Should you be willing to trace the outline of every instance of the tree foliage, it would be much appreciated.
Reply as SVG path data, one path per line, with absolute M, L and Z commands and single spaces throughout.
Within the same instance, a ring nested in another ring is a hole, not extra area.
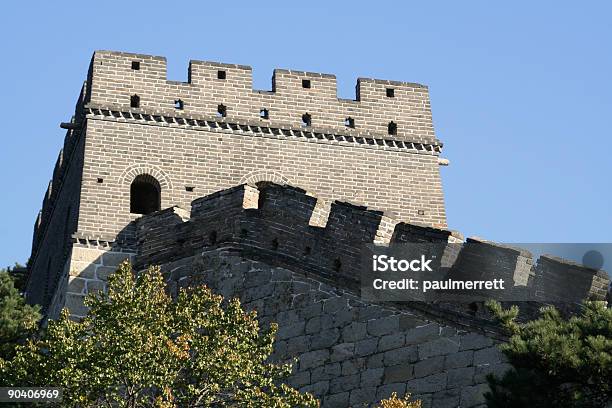
M 8 267 L 5 269 L 0 269 L 0 272 L 5 271 L 13 278 L 14 284 L 18 291 L 22 293 L 25 291 L 25 287 L 27 278 L 27 268 L 23 265 L 16 262 L 12 267 Z
M 397 394 L 395 391 L 390 398 L 381 400 L 377 408 L 421 408 L 422 405 L 420 400 L 415 401 L 411 401 L 410 394 L 405 395 L 403 399 L 398 398 Z
M 579 313 L 569 318 L 562 317 L 558 310 L 551 306 L 542 308 L 538 319 L 524 323 L 517 323 L 518 308 L 514 307 L 505 311 L 498 302 L 488 302 L 488 307 L 502 324 L 512 334 L 509 342 L 501 346 L 501 350 L 508 358 L 514 369 L 510 370 L 502 378 L 488 377 L 491 392 L 486 395 L 488 406 L 492 408 L 527 407 L 604 407 L 612 397 L 612 309 L 607 308 L 604 302 L 586 302 Z
M 266 331 L 260 330 L 255 313 L 245 313 L 238 300 L 225 301 L 204 286 L 182 289 L 174 300 L 166 292 L 165 282 L 159 268 L 153 267 L 136 276 L 126 261 L 109 279 L 108 292 L 87 296 L 86 303 L 91 312 L 80 322 L 70 320 L 65 310 L 57 321 L 51 321 L 41 340 L 33 340 L 18 349 L 16 357 L 0 370 L 0 382 L 4 385 L 63 386 L 65 407 L 226 407 L 315 407 L 319 404 L 310 394 L 302 394 L 279 381 L 291 372 L 291 364 L 274 364 L 267 362 L 272 350 L 276 325 Z
M 33 334 L 37 328 L 37 324 L 40 319 L 39 307 L 26 304 L 24 299 L 15 285 L 15 281 L 8 270 L 0 270 L 0 361 L 12 358 L 17 344 L 24 341 L 27 337 Z

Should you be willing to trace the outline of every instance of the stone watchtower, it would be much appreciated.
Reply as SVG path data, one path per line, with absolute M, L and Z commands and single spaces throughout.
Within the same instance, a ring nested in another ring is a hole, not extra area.
M 61 125 L 68 131 L 34 229 L 27 296 L 28 302 L 43 304 L 46 317 L 54 317 L 65 304 L 78 317 L 82 293 L 102 288 L 104 279 L 122 259 L 134 252 L 134 219 L 174 205 L 189 208 L 192 200 L 232 186 L 268 181 L 299 187 L 318 197 L 316 210 L 323 214 L 332 199 L 357 202 L 394 213 L 398 220 L 441 228 L 447 227 L 439 169 L 442 144 L 434 135 L 427 87 L 419 84 L 361 78 L 357 80 L 355 100 L 337 98 L 336 79 L 334 75 L 284 70 L 274 70 L 271 91 L 253 90 L 251 68 L 247 66 L 198 61 L 190 61 L 187 82 L 167 81 L 166 59 L 162 57 L 97 50 L 94 54 L 72 121 Z

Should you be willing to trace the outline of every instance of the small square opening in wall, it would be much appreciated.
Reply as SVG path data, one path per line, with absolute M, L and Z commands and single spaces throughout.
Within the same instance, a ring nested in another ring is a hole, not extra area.
M 269 110 L 265 108 L 261 108 L 260 111 L 260 118 L 263 119 L 268 120 L 269 118 Z
M 302 86 L 303 88 L 307 88 L 307 89 L 311 88 L 311 81 L 308 79 L 302 79 Z
M 134 70 L 140 70 L 140 61 L 132 61 L 131 64 L 131 69 Z
M 395 122 L 391 121 L 388 125 L 388 134 L 391 135 L 397 135 L 397 125 Z
M 304 127 L 310 127 L 312 123 L 312 119 L 310 114 L 306 113 L 302 116 L 301 126 Z
M 192 186 L 185 186 L 185 190 L 188 192 L 194 192 L 194 189 L 196 189 Z
M 97 178 L 97 183 L 101 184 L 102 182 L 103 184 L 103 178 Z
M 179 110 L 183 110 L 184 108 L 184 101 L 180 99 L 178 99 L 174 101 L 174 105 L 175 109 Z
M 139 108 L 140 106 L 140 97 L 137 95 L 132 95 L 130 98 L 130 107 L 133 108 Z
M 217 73 L 217 79 L 224 80 L 226 79 L 226 71 L 224 70 L 218 70 Z
M 219 105 L 218 106 L 217 113 L 217 117 L 226 117 L 227 113 L 227 108 L 225 105 L 221 104 Z
M 420 209 L 419 211 L 418 209 L 418 215 L 422 215 L 421 216 L 425 215 L 425 210 Z
M 355 128 L 355 122 L 354 118 L 350 117 L 347 117 L 345 120 L 345 126 L 348 128 Z
M 391 98 L 395 97 L 394 89 L 392 88 L 386 88 L 386 96 Z

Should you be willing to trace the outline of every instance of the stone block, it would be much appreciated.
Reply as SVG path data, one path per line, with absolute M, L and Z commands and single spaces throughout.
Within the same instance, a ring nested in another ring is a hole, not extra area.
M 310 319 L 321 314 L 322 310 L 322 302 L 316 302 L 308 305 L 299 309 L 298 312 L 302 319 Z
M 282 268 L 272 268 L 271 273 L 270 280 L 274 282 L 289 282 L 293 280 L 292 272 L 286 269 Z
M 356 358 L 346 361 L 342 362 L 342 375 L 346 376 L 349 375 L 357 374 L 364 370 L 366 361 L 365 358 Z
M 440 336 L 443 337 L 451 337 L 456 336 L 458 332 L 456 328 L 448 326 L 444 326 L 440 328 Z
M 474 356 L 473 363 L 476 366 L 486 364 L 496 364 L 506 360 L 505 356 L 501 352 L 496 346 L 492 346 L 494 347 L 485 348 L 474 352 Z
M 349 405 L 353 407 L 363 406 L 363 404 L 369 404 L 375 402 L 376 398 L 376 387 L 369 387 L 365 388 L 360 388 L 354 389 L 350 392 Z
M 300 388 L 300 392 L 305 393 L 310 393 L 314 395 L 315 397 L 319 398 L 325 395 L 329 390 L 329 381 L 322 381 L 309 385 Z
M 247 273 L 244 282 L 244 287 L 247 288 L 259 286 L 271 283 L 271 275 L 270 271 L 266 270 L 260 271 Z
M 131 261 L 132 254 L 127 253 L 110 251 L 106 251 L 103 255 L 102 259 L 104 267 L 105 266 L 118 267 L 120 263 L 126 260 Z
M 355 342 L 361 340 L 365 338 L 367 334 L 367 327 L 365 323 L 354 322 L 344 328 L 342 334 L 344 342 Z
M 275 284 L 273 283 L 266 284 L 252 287 L 245 290 L 244 291 L 241 297 L 243 302 L 247 302 L 271 296 L 274 294 Z M 236 291 L 233 284 L 229 292 L 233 296 Z M 230 295 L 225 297 L 231 297 Z
M 433 340 L 439 338 L 440 329 L 438 324 L 434 323 L 431 323 L 424 326 L 417 327 L 406 332 L 406 345 L 410 345 L 422 343 Z
M 95 279 L 96 275 L 95 276 L 96 265 L 92 263 L 81 261 L 77 261 L 73 260 L 70 264 L 70 276 L 79 277 L 87 279 Z
M 375 368 L 384 367 L 384 357 L 385 353 L 380 353 L 369 356 L 367 359 L 366 366 L 369 368 Z
M 365 387 L 377 386 L 381 384 L 385 370 L 384 368 L 374 368 L 372 369 L 368 369 L 361 372 L 361 378 L 360 385 L 362 388 Z
M 345 408 L 349 406 L 349 400 L 350 392 L 343 392 L 330 395 L 326 395 L 323 400 L 322 407 L 325 408 Z M 331 385 L 330 388 L 331 390 Z
M 367 356 L 372 354 L 377 351 L 378 343 L 379 339 L 375 337 L 371 338 L 367 338 L 356 343 L 355 344 L 355 356 Z
M 291 307 L 298 309 L 305 307 L 306 305 L 313 304 L 311 303 L 315 301 L 316 296 L 313 292 L 305 293 L 294 295 L 292 300 Z
M 349 324 L 355 320 L 355 308 L 349 309 L 342 309 L 337 312 L 333 315 L 333 323 L 335 327 L 341 327 L 345 326 Z
M 455 336 L 454 338 L 439 338 L 435 340 L 420 344 L 418 346 L 419 359 L 425 359 L 433 356 L 450 354 L 457 353 L 459 348 L 459 344 L 458 340 Z
M 493 345 L 493 341 L 491 338 L 475 333 L 470 333 L 460 336 L 460 351 L 467 350 L 475 350 L 484 348 Z
M 84 300 L 85 296 L 71 293 L 66 294 L 65 306 L 69 311 L 71 315 L 80 316 L 86 316 L 88 312 L 88 308 L 84 304 Z
M 71 276 L 68 279 L 67 293 L 83 294 L 85 293 L 86 281 L 87 280 L 77 277 Z
M 449 389 L 437 392 L 433 394 L 433 405 L 437 408 L 456 408 L 460 406 L 461 394 L 461 389 L 457 389 L 447 390 Z
M 87 293 L 104 292 L 106 288 L 106 284 L 102 281 L 96 280 L 90 280 L 88 281 L 87 282 Z
M 302 371 L 307 369 L 311 369 L 319 366 L 324 365 L 329 357 L 329 350 L 315 350 L 302 354 L 299 359 L 299 369 Z
M 402 333 L 392 334 L 386 335 L 380 338 L 378 346 L 378 352 L 382 352 L 398 348 L 403 346 L 405 342 L 405 335 Z
M 299 388 L 307 385 L 311 383 L 310 376 L 310 371 L 302 371 L 294 374 L 289 377 L 287 381 L 288 385 L 289 385 L 294 388 Z
M 396 314 L 391 316 L 383 317 L 378 319 L 370 320 L 367 324 L 367 331 L 369 335 L 376 336 L 381 336 L 386 335 L 397 332 L 399 329 L 399 318 Z
M 316 316 L 307 320 L 305 327 L 305 333 L 307 334 L 311 334 L 319 332 L 321 329 L 321 318 L 320 316 Z
M 311 380 L 313 383 L 325 380 L 329 380 L 337 378 L 341 375 L 341 367 L 340 363 L 331 363 L 326 365 L 314 368 L 311 372 Z
M 335 378 L 330 381 L 330 393 L 336 393 L 354 390 L 359 387 L 360 378 L 360 374 L 354 374 L 347 376 L 342 376 Z
M 414 378 L 413 367 L 411 364 L 403 364 L 384 368 L 384 383 L 391 383 L 404 382 Z
M 440 373 L 429 376 L 421 378 L 411 380 L 407 382 L 407 389 L 415 393 L 431 393 L 435 392 L 440 391 L 446 388 L 447 380 L 447 373 Z
M 450 354 L 446 356 L 445 364 L 445 368 L 447 369 L 465 367 L 471 365 L 473 361 L 474 352 L 470 350 L 465 350 L 467 351 L 462 351 L 458 353 Z
M 287 352 L 289 356 L 294 356 L 300 353 L 306 352 L 311 349 L 310 342 L 310 338 L 306 336 L 299 336 L 291 338 L 287 341 L 286 353 Z
M 116 267 L 98 266 L 96 269 L 96 278 L 100 280 L 107 281 L 110 275 L 116 272 L 117 268 Z
M 418 362 L 414 364 L 414 377 L 417 378 L 429 376 L 429 375 L 441 372 L 444 370 L 444 356 L 437 356 L 435 357 L 429 358 Z
M 474 371 L 474 367 L 464 367 L 460 368 L 449 369 L 447 372 L 447 386 L 450 388 L 467 386 L 473 384 Z
M 348 308 L 348 303 L 347 298 L 343 297 L 344 296 L 334 297 L 335 298 L 326 299 L 323 303 L 323 311 L 326 313 L 335 313 L 342 309 Z
M 348 359 L 354 356 L 355 343 L 342 343 L 332 347 L 332 350 L 330 359 L 332 362 L 341 361 Z
M 406 314 L 403 314 L 399 316 L 399 329 L 403 331 L 404 331 L 426 325 L 426 322 L 414 316 Z
M 358 320 L 362 322 L 366 322 L 374 319 L 378 319 L 392 314 L 392 312 L 384 309 L 378 305 L 366 305 L 368 306 L 363 306 L 359 308 L 358 316 Z
M 97 264 L 101 264 L 103 254 L 107 251 L 97 249 L 85 248 L 73 246 L 71 256 L 72 261 L 83 262 L 89 264 L 93 263 Z
M 303 335 L 304 333 L 305 322 L 301 321 L 302 322 L 297 322 L 292 324 L 286 325 L 280 325 L 277 334 L 277 339 L 282 340 L 288 339 L 294 337 Z
M 335 344 L 336 344 L 340 337 L 340 331 L 336 328 L 325 330 L 311 336 L 311 346 L 313 349 L 326 348 L 330 347 Z
M 418 359 L 418 355 L 417 346 L 410 346 L 385 352 L 384 355 L 384 362 L 386 366 L 416 362 Z

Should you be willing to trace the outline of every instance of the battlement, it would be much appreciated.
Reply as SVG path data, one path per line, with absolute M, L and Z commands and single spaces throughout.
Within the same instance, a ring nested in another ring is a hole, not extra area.
M 313 274 L 340 287 L 358 289 L 365 245 L 375 243 L 441 243 L 445 255 L 442 260 L 449 264 L 448 278 L 460 279 L 476 271 L 480 279 L 504 278 L 519 290 L 527 290 L 545 301 L 578 302 L 587 298 L 604 300 L 606 296 L 609 279 L 606 273 L 568 261 L 543 255 L 535 262 L 530 251 L 469 237 L 464 247 L 456 243 L 461 239 L 457 233 L 442 229 L 394 222 L 382 212 L 348 203 L 336 201 L 332 203 L 326 225 L 322 227 L 310 224 L 318 200 L 300 189 L 269 183 L 264 183 L 257 186 L 242 185 L 194 200 L 190 219 L 185 210 L 175 207 L 138 219 L 136 223 L 139 252 L 135 260 L 140 267 L 150 264 L 161 264 L 191 256 L 207 248 L 223 246 L 236 246 L 272 264 L 288 265 Z
M 65 133 L 63 146 L 60 150 L 53 171 L 52 178 L 49 182 L 47 189 L 43 198 L 41 209 L 37 217 L 34 228 L 32 247 L 32 254 L 35 255 L 41 240 L 47 229 L 59 198 L 62 187 L 65 183 L 68 170 L 71 165 L 78 166 L 80 161 L 78 150 L 81 139 L 82 129 L 81 125 L 84 118 L 83 104 L 87 93 L 87 85 L 85 82 L 81 89 L 75 107 L 75 113 Z M 81 142 L 80 149 L 84 148 Z
M 352 133 L 354 134 L 383 136 L 388 139 L 440 145 L 434 135 L 428 90 L 426 86 L 415 83 L 358 78 L 355 100 L 337 98 L 337 84 L 335 75 L 280 69 L 273 70 L 272 91 L 254 90 L 252 86 L 252 70 L 249 66 L 202 61 L 189 61 L 188 82 L 168 81 L 165 57 L 109 51 L 96 51 L 93 56 L 88 80 L 89 86 L 87 103 L 93 106 L 180 116 L 201 115 L 219 116 L 228 120 L 258 121 L 266 125 Z

